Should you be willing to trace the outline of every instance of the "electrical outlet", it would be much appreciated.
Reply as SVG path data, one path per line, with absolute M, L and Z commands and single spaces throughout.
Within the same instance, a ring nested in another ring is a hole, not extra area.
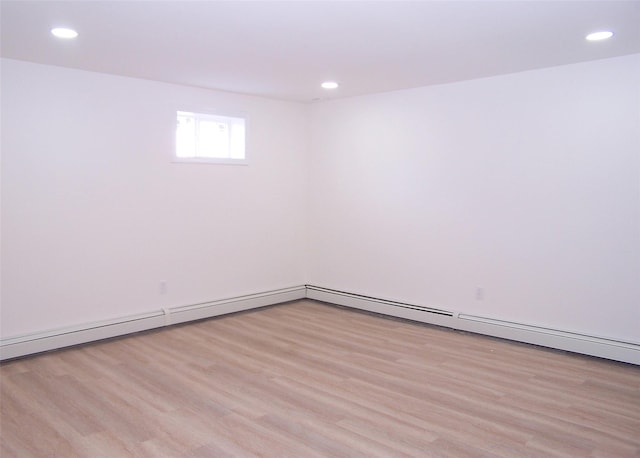
M 165 294 L 167 293 L 167 281 L 161 281 L 159 284 L 159 293 L 164 295 Z
M 476 287 L 475 297 L 477 301 L 483 301 L 485 296 L 484 288 L 482 287 Z

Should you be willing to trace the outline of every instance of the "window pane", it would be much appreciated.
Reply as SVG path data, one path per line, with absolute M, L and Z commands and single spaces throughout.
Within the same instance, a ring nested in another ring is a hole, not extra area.
M 238 120 L 233 123 L 231 127 L 230 146 L 230 157 L 234 159 L 245 159 L 245 131 L 244 120 Z
M 198 152 L 198 157 L 225 158 L 229 158 L 229 137 L 227 124 L 218 122 L 201 120 L 199 125 Z
M 178 116 L 177 121 L 178 121 L 176 137 L 176 156 L 186 158 L 191 157 L 195 157 L 195 148 L 196 144 L 195 139 L 196 138 L 195 131 L 195 120 L 193 117 L 185 116 Z

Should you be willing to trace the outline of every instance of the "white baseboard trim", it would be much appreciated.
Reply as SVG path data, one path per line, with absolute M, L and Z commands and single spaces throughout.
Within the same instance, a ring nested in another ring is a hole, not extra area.
M 522 324 L 475 316 L 449 311 L 424 307 L 315 286 L 307 285 L 307 298 L 396 317 L 467 331 L 490 336 L 598 357 L 640 365 L 640 343 L 624 342 L 611 339 Z
M 12 337 L 0 340 L 0 360 L 5 360 L 119 336 L 185 322 L 213 317 L 305 298 L 307 288 L 303 285 L 293 287 L 186 306 L 168 308 L 138 315 L 118 318 L 112 320 L 96 322 L 53 330 Z

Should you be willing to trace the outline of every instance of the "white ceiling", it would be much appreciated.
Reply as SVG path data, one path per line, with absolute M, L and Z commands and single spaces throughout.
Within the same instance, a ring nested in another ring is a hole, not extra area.
M 458 81 L 635 53 L 640 53 L 640 1 L 330 1 L 9 1 L 1 0 L 1 56 L 8 58 L 304 102 L 330 97 L 335 98 Z M 62 41 L 51 36 L 49 31 L 54 25 L 76 28 L 80 35 L 74 41 Z M 605 42 L 588 42 L 583 38 L 587 33 L 603 29 L 615 30 L 614 38 Z M 340 88 L 329 93 L 318 86 L 326 79 L 338 80 Z

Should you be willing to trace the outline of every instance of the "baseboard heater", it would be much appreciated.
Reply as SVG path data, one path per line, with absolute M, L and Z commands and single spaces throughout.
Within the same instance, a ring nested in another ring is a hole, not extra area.
M 323 293 L 327 293 L 333 296 L 340 296 L 351 299 L 355 299 L 399 307 L 411 310 L 415 310 L 434 314 L 452 317 L 454 315 L 453 312 L 443 310 L 414 304 L 384 299 L 342 291 L 310 285 L 306 285 L 307 293 L 307 297 L 310 298 L 315 295 L 317 296 Z
M 475 332 L 534 344 L 558 349 L 616 360 L 640 365 L 640 343 L 625 341 L 599 336 L 590 335 L 544 327 L 463 314 L 458 314 L 457 318 L 461 324 L 460 328 Z
M 307 298 L 333 304 L 430 324 L 562 350 L 640 365 L 640 343 L 626 342 L 604 337 L 587 335 L 532 325 L 464 314 L 452 311 L 312 285 L 301 285 L 292 287 L 201 303 L 162 309 L 143 314 L 24 335 L 0 340 L 0 360 L 7 360 L 23 356 L 176 324 Z
M 311 285 L 307 285 L 307 297 L 313 299 L 344 306 L 435 325 L 521 342 L 629 363 L 640 365 L 640 343 L 621 341 L 605 337 L 595 336 L 490 318 L 470 315 L 428 307 L 389 300 Z
M 338 290 L 312 285 L 306 285 L 308 298 L 348 307 L 359 309 L 375 313 L 448 327 L 454 327 L 455 316 L 454 312 L 438 308 L 430 307 L 398 301 Z
M 306 289 L 304 285 L 201 303 L 162 309 L 147 313 L 110 320 L 87 323 L 80 325 L 8 338 L 0 340 L 0 360 L 6 360 L 47 351 L 148 330 L 174 324 L 182 323 L 286 302 L 306 298 Z

